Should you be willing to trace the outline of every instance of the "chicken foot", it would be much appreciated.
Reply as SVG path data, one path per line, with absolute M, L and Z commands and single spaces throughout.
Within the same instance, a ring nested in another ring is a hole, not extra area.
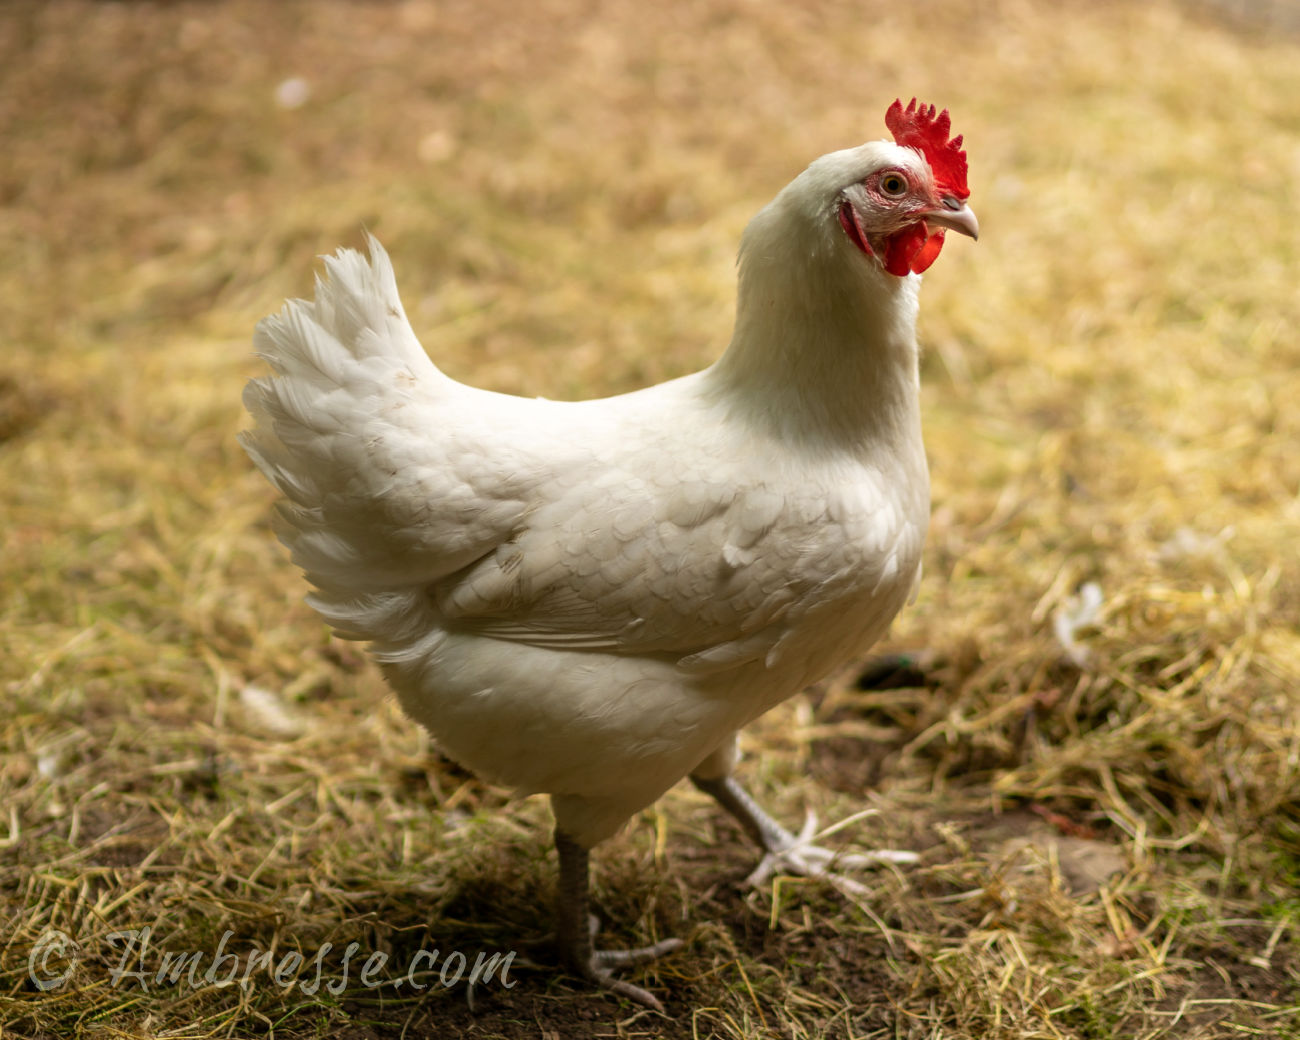
M 869 888 L 830 870 L 832 863 L 850 870 L 883 863 L 909 863 L 918 860 L 916 854 L 908 851 L 878 850 L 865 853 L 842 853 L 816 845 L 813 840 L 818 836 L 816 816 L 810 811 L 799 835 L 791 834 L 764 811 L 731 774 L 715 778 L 691 777 L 697 788 L 709 794 L 738 821 L 746 832 L 765 852 L 762 860 L 746 879 L 746 883 L 755 887 L 763 885 L 775 873 L 788 873 L 800 876 L 824 878 L 853 895 L 865 895 Z
M 580 977 L 656 1011 L 664 1012 L 660 1001 L 648 991 L 629 982 L 613 978 L 613 969 L 644 963 L 670 953 L 683 945 L 682 940 L 674 938 L 664 940 L 647 947 L 623 951 L 595 949 L 593 939 L 594 928 L 588 912 L 589 896 L 589 852 L 557 826 L 554 833 L 559 862 L 559 884 L 556 937 L 560 955 L 565 967 Z

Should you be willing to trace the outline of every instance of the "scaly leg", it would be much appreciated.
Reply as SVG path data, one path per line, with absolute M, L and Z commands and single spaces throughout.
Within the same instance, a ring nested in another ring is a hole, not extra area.
M 851 869 L 883 863 L 908 863 L 917 861 L 916 853 L 892 850 L 842 854 L 816 845 L 816 818 L 810 811 L 803 828 L 797 836 L 784 829 L 759 806 L 731 774 L 719 777 L 701 777 L 692 775 L 692 782 L 701 790 L 711 795 L 733 816 L 764 851 L 765 855 L 753 872 L 746 879 L 746 883 L 760 887 L 775 873 L 782 872 L 811 877 L 824 877 L 853 894 L 863 895 L 869 890 L 859 883 L 828 870 L 832 863 Z
M 594 949 L 592 923 L 589 917 L 589 851 L 557 827 L 555 831 L 555 840 L 559 861 L 559 884 L 557 914 L 557 939 L 560 955 L 566 967 L 577 975 L 599 986 L 660 1012 L 664 1010 L 659 1000 L 646 990 L 631 983 L 613 978 L 612 969 L 648 962 L 680 948 L 681 939 L 667 939 L 648 947 L 624 951 L 607 951 Z

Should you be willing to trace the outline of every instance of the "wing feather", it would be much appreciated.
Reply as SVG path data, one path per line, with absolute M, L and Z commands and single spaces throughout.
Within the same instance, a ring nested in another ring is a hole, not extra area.
M 449 624 L 493 638 L 532 645 L 638 655 L 661 654 L 694 671 L 709 671 L 769 655 L 778 644 L 787 614 L 821 601 L 822 593 L 842 582 L 860 581 L 864 571 L 888 566 L 868 553 L 845 552 L 845 529 L 828 517 L 824 503 L 790 498 L 765 487 L 744 488 L 723 480 L 696 480 L 667 491 L 639 476 L 639 494 L 601 481 L 574 485 L 534 512 L 510 541 L 432 588 L 440 613 Z

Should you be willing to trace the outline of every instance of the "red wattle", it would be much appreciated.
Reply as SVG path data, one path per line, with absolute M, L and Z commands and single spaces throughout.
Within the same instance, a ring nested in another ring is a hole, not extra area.
M 911 262 L 911 272 L 919 274 L 924 272 L 934 261 L 938 256 L 944 243 L 945 232 L 941 228 L 928 237 L 920 250 Z
M 884 265 L 887 272 L 899 277 L 912 273 L 923 273 L 939 255 L 944 239 L 943 229 L 930 234 L 925 223 L 920 221 L 888 237 L 884 255 Z

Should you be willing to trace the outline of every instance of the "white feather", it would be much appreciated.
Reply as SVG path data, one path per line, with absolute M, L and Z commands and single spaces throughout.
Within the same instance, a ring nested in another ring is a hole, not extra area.
M 838 189 L 881 163 L 915 163 L 911 150 L 877 142 L 819 159 L 754 219 L 743 240 L 736 336 L 720 362 L 701 373 L 626 395 L 576 404 L 517 398 L 458 385 L 430 363 L 406 320 L 387 253 L 371 238 L 369 260 L 347 249 L 328 259 L 313 302 L 294 301 L 259 325 L 255 343 L 275 374 L 249 383 L 244 399 L 256 425 L 242 439 L 251 457 L 285 497 L 278 533 L 316 587 L 310 602 L 342 635 L 368 641 L 409 714 L 429 727 L 449 753 L 487 778 L 527 791 L 551 792 L 563 827 L 587 845 L 606 837 L 768 708 L 867 648 L 881 635 L 914 586 L 927 517 L 928 485 L 920 437 L 914 328 L 917 277 L 890 277 L 846 241 L 833 218 Z

